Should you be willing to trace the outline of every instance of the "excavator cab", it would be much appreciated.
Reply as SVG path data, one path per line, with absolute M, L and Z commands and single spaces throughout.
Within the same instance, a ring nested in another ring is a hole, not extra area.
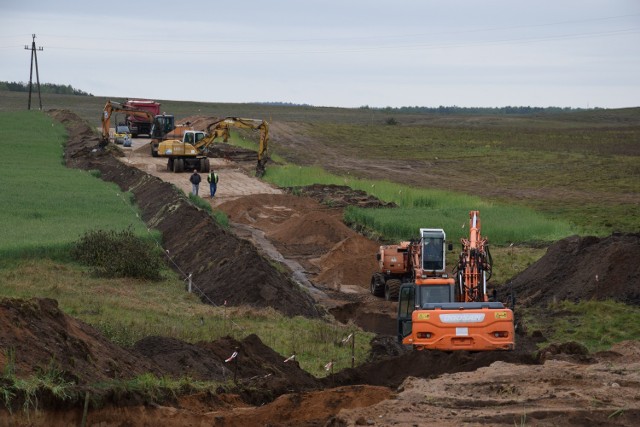
M 162 114 L 155 117 L 154 122 L 151 133 L 151 137 L 161 139 L 165 137 L 165 135 L 175 129 L 175 119 L 173 115 L 166 115 Z
M 423 229 L 420 229 L 422 248 L 422 269 L 426 271 L 439 272 L 444 272 L 446 268 L 445 258 L 446 238 L 444 230 L 440 229 Z
M 411 283 L 406 283 L 401 286 L 398 299 L 399 303 L 398 312 L 398 342 L 402 344 L 403 338 L 412 334 L 412 312 L 416 309 L 415 300 L 415 292 L 416 286 Z

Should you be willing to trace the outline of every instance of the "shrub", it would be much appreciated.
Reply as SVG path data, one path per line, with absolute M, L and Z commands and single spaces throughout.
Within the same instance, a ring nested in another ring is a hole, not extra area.
M 119 277 L 128 277 L 155 280 L 161 280 L 160 270 L 163 266 L 163 261 L 158 250 L 150 243 L 134 235 L 130 227 L 121 231 L 114 231 L 96 230 L 87 232 L 80 240 L 75 243 L 72 249 L 72 256 L 81 263 L 93 267 L 93 271 L 97 276 L 110 278 Z

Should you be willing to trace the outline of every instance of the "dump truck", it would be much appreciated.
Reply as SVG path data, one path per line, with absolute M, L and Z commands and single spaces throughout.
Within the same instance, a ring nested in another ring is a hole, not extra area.
M 492 260 L 487 239 L 481 236 L 480 217 L 479 211 L 471 211 L 469 225 L 470 237 L 461 239 L 462 249 L 458 261 L 451 274 L 446 273 L 446 255 L 447 245 L 451 250 L 453 245 L 446 243 L 446 235 L 443 229 L 420 229 L 420 238 L 394 245 L 381 246 L 377 255 L 379 270 L 374 273 L 371 280 L 371 293 L 392 300 L 398 299 L 398 311 L 397 322 L 399 342 L 416 349 L 484 351 L 495 350 L 513 350 L 515 346 L 515 332 L 513 312 L 501 302 L 492 300 L 487 290 L 487 282 L 491 276 Z
M 152 128 L 154 124 L 154 120 L 138 115 L 127 115 L 125 119 L 125 123 L 129 128 L 131 133 L 134 138 L 142 134 L 151 135 Z M 152 117 L 160 115 L 160 110 L 161 104 L 155 101 L 138 99 L 129 99 L 122 104 L 124 108 L 141 111 L 139 110 L 150 112 Z

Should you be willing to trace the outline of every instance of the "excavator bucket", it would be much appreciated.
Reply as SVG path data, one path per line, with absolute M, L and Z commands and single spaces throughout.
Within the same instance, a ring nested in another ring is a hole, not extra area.
M 266 161 L 266 160 L 258 160 L 256 168 L 256 177 L 260 178 L 263 177 L 266 171 L 265 165 Z

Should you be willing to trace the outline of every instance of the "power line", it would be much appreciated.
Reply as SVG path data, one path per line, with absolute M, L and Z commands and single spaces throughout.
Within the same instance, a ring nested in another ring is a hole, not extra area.
M 43 48 L 41 47 L 36 48 L 35 40 L 36 36 L 35 34 L 31 34 L 33 38 L 31 48 L 27 45 L 23 46 L 25 50 L 31 50 L 31 62 L 29 84 L 28 111 L 31 109 L 31 103 L 33 80 L 33 67 L 35 61 L 37 83 L 38 89 L 39 105 L 39 109 L 42 110 L 42 105 L 40 85 L 38 66 L 37 59 L 37 51 L 43 51 Z

